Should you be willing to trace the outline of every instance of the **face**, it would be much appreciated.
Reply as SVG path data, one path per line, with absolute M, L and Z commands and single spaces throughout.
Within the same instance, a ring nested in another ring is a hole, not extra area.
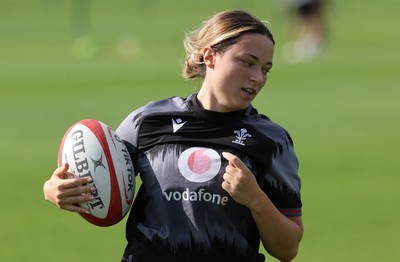
M 210 48 L 203 49 L 204 61 L 207 67 L 206 74 L 201 90 L 199 91 L 198 98 L 204 108 L 210 110 L 221 112 L 227 112 L 246 109 L 260 91 L 267 81 L 267 75 L 272 66 L 272 61 L 274 49 L 272 41 L 265 35 L 253 33 L 255 34 L 244 34 L 239 38 L 237 43 L 231 46 L 223 53 L 216 53 Z

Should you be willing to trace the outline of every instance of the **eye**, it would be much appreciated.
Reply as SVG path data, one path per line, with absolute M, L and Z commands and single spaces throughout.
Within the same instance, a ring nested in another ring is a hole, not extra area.
M 251 61 L 247 60 L 243 60 L 242 62 L 245 67 L 251 67 L 255 64 Z
M 264 75 L 265 73 L 265 75 L 271 72 L 269 71 L 272 69 L 268 68 L 263 68 L 262 71 Z

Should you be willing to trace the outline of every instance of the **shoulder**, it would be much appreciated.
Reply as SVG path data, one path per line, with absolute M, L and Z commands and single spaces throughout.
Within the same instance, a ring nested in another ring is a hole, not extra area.
M 244 121 L 245 121 L 261 134 L 266 137 L 280 144 L 284 144 L 293 146 L 293 141 L 288 131 L 282 126 L 276 122 L 275 122 L 265 115 L 259 113 L 255 108 L 251 108 Z
M 138 111 L 145 111 L 149 113 L 153 112 L 167 112 L 174 111 L 185 110 L 188 108 L 186 103 L 187 99 L 188 98 L 177 97 L 179 96 L 173 96 L 175 97 L 171 97 L 156 101 L 152 101 L 148 103 L 142 107 L 137 110 Z
M 119 136 L 125 141 L 132 143 L 130 144 L 136 145 L 137 135 L 141 125 L 146 118 L 152 116 L 166 114 L 172 114 L 178 112 L 184 112 L 189 110 L 187 103 L 188 100 L 192 95 L 187 98 L 184 98 L 176 96 L 163 99 L 162 100 L 152 101 L 143 106 L 138 108 L 129 114 L 122 122 L 118 127 L 116 131 Z
M 146 117 L 155 115 L 160 114 L 167 114 L 175 112 L 183 112 L 189 110 L 187 103 L 188 98 L 178 97 L 179 96 L 175 96 L 167 98 L 160 100 L 152 101 L 141 107 L 133 111 L 128 117 L 132 122 L 136 122 Z

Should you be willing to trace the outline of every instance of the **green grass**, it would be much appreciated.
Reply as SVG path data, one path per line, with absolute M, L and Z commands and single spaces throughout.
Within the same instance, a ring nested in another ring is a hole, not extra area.
M 258 109 L 288 129 L 294 139 L 301 166 L 302 190 L 305 233 L 297 261 L 399 261 L 400 252 L 397 247 L 400 228 L 398 221 L 399 183 L 400 114 L 398 79 L 400 63 L 398 24 L 395 20 L 400 4 L 392 0 L 380 5 L 371 0 L 334 1 L 329 10 L 329 43 L 325 52 L 315 60 L 295 65 L 286 64 L 282 58 L 281 48 L 284 41 L 284 11 L 272 1 L 139 1 L 91 1 L 90 34 L 98 54 L 88 61 L 74 54 L 72 46 L 79 32 L 71 26 L 71 1 L 27 0 L 0 1 L 0 153 L 2 170 L 1 174 L 0 257 L 2 261 L 119 261 L 125 244 L 123 222 L 111 228 L 94 227 L 75 214 L 61 211 L 43 200 L 42 185 L 56 167 L 58 145 L 65 131 L 73 123 L 84 118 L 97 118 L 116 128 L 121 120 L 134 109 L 148 101 L 174 95 L 184 96 L 196 90 L 194 83 L 181 80 L 180 74 L 183 52 L 182 42 L 184 31 L 191 30 L 207 17 L 222 9 L 245 8 L 272 23 L 277 42 L 274 66 L 267 86 L 254 103 Z M 122 56 L 117 47 L 125 35 L 134 36 L 137 53 L 129 57 Z

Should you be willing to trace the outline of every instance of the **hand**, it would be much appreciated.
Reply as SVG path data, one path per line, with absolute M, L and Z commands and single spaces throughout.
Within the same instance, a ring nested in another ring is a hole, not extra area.
M 257 200 L 260 195 L 264 193 L 259 186 L 254 175 L 242 161 L 236 156 L 230 153 L 225 152 L 221 155 L 230 162 L 229 163 L 226 168 L 223 177 L 224 181 L 222 184 L 222 188 L 232 196 L 236 202 L 245 206 L 251 209 L 251 208 Z
M 89 213 L 89 210 L 78 205 L 80 203 L 91 201 L 93 197 L 92 193 L 95 192 L 96 188 L 92 186 L 87 184 L 91 182 L 91 180 L 89 177 L 81 178 L 75 178 L 72 174 L 68 173 L 69 166 L 70 165 L 66 164 L 56 169 L 50 179 L 45 182 L 43 187 L 44 195 L 45 200 L 49 201 L 58 207 L 62 209 L 74 212 Z

